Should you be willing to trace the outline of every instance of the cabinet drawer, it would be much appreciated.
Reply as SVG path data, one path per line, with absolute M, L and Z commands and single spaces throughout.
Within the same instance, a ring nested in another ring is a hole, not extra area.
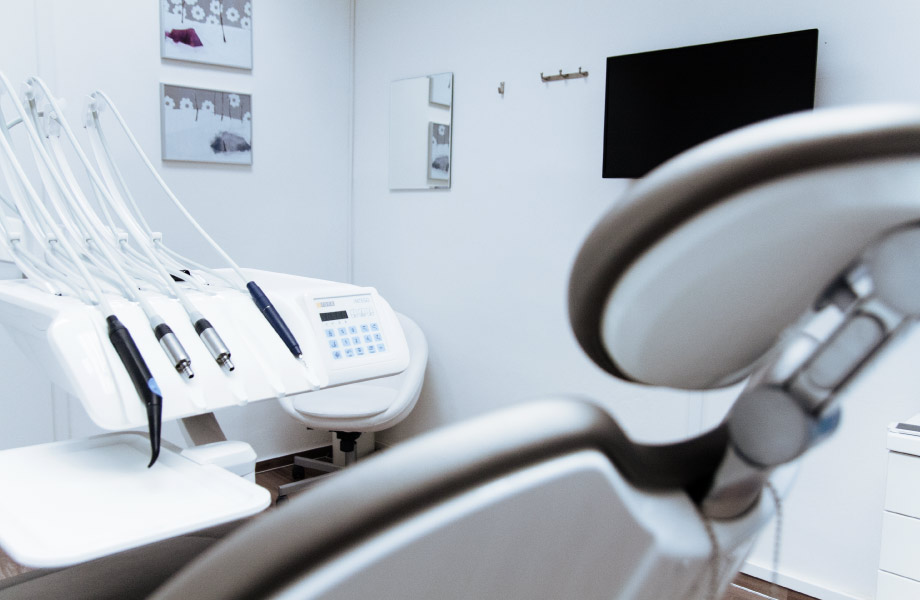
M 889 452 L 885 504 L 885 510 L 909 516 L 920 518 L 920 457 L 896 452 Z
M 913 579 L 920 580 L 920 520 L 892 513 L 886 511 L 883 515 L 882 532 L 882 541 L 879 564 L 881 570 Z
M 905 600 L 911 598 L 920 598 L 920 582 L 883 571 L 879 571 L 878 576 L 876 600 Z

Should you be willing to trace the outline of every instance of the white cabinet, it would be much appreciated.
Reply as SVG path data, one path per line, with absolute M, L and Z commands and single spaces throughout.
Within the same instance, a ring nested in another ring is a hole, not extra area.
M 911 431 L 913 418 L 906 428 L 891 427 L 888 438 L 888 468 L 876 600 L 904 600 L 908 598 L 920 598 L 920 431 Z

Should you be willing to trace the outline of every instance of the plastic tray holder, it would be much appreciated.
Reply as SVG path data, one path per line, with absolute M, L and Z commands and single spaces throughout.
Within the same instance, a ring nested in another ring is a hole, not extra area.
M 16 562 L 31 567 L 63 567 L 249 516 L 266 508 L 270 503 L 269 491 L 214 465 L 200 465 L 164 447 L 156 464 L 148 470 L 149 442 L 144 434 L 128 432 L 0 451 L 0 477 L 5 491 L 0 496 L 0 545 Z
M 188 294 L 229 346 L 236 369 L 231 375 L 223 372 L 205 349 L 178 300 L 154 295 L 149 300 L 168 323 L 190 355 L 196 375 L 191 381 L 185 381 L 168 361 L 139 306 L 124 299 L 111 298 L 114 312 L 129 330 L 163 393 L 163 422 L 234 406 L 301 394 L 320 388 L 395 374 L 405 369 L 409 364 L 408 348 L 394 311 L 372 288 L 246 269 L 245 273 L 259 281 L 300 343 L 305 361 L 297 361 L 261 314 L 247 294 L 226 289 L 209 295 L 192 291 Z M 147 426 L 146 411 L 108 339 L 103 312 L 73 298 L 53 296 L 21 280 L 0 281 L 0 322 L 30 360 L 43 366 L 53 382 L 80 401 L 90 418 L 99 426 L 112 432 Z M 389 351 L 384 355 L 367 356 L 361 361 L 334 361 L 329 353 L 315 297 L 373 294 L 380 317 L 381 327 L 387 332 Z M 315 380 L 309 377 L 304 363 L 309 366 Z

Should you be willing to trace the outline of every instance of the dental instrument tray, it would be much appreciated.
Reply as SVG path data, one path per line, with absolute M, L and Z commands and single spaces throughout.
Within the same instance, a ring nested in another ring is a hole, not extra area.
M 220 368 L 198 341 L 195 329 L 183 316 L 179 302 L 166 296 L 151 296 L 150 301 L 173 326 L 176 335 L 188 350 L 195 368 L 195 378 L 185 379 L 165 357 L 138 304 L 114 296 L 110 300 L 119 319 L 131 332 L 161 392 L 163 422 L 260 400 L 284 398 L 317 389 L 399 373 L 409 365 L 409 354 L 404 334 L 390 305 L 372 288 L 248 269 L 246 274 L 258 279 L 303 347 L 302 359 L 295 358 L 246 294 L 216 285 L 212 293 L 189 292 L 211 323 L 219 329 L 232 354 L 233 371 Z M 25 355 L 45 367 L 52 381 L 81 402 L 91 419 L 104 430 L 119 431 L 144 426 L 147 422 L 145 407 L 107 337 L 105 325 L 98 308 L 69 297 L 55 296 L 30 285 L 27 280 L 0 281 L 0 323 L 6 327 Z
M 200 465 L 174 451 L 164 443 L 158 462 L 148 470 L 148 441 L 146 435 L 134 432 L 124 432 L 0 451 L 0 478 L 4 483 L 4 493 L 0 495 L 0 545 L 17 563 L 40 568 L 63 567 L 249 516 L 266 509 L 270 502 L 269 491 L 216 465 Z M 48 490 L 49 475 L 54 479 L 53 489 Z

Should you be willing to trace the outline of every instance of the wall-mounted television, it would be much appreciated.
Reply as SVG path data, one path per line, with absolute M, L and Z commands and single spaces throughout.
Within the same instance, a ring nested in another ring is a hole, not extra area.
M 765 119 L 814 107 L 818 29 L 785 33 L 611 57 L 607 58 L 603 169 L 604 178 L 638 178 L 673 156 L 719 134 Z

